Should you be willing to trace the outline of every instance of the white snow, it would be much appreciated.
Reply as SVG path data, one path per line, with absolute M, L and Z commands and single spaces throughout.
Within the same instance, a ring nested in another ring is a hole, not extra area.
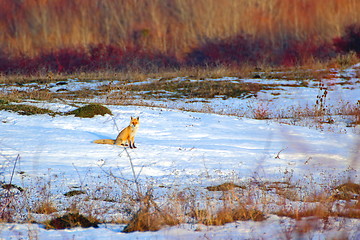
M 262 222 L 254 222 L 248 221 L 231 223 L 223 226 L 210 226 L 185 224 L 175 227 L 166 227 L 156 232 L 146 232 L 122 233 L 123 225 L 108 224 L 99 226 L 99 228 L 80 228 L 61 230 L 46 230 L 34 224 L 25 224 L 21 225 L 7 224 L 3 224 L 2 228 L 3 232 L 0 236 L 6 239 L 97 239 L 165 239 L 185 240 L 188 239 L 212 239 L 216 240 L 231 239 L 286 239 L 291 236 L 294 239 L 327 239 L 323 232 L 317 231 L 309 235 L 292 235 L 288 233 L 290 230 L 290 224 L 293 224 L 293 220 L 273 216 L 268 219 L 266 223 Z M 354 220 L 346 220 L 346 222 L 337 222 L 333 219 L 330 219 L 330 222 L 334 222 L 335 227 L 328 230 L 328 231 L 334 239 L 344 237 L 344 232 L 338 231 L 337 227 L 344 225 L 345 230 L 351 231 L 354 224 Z M 359 239 L 360 234 L 359 232 L 353 235 L 351 239 Z
M 152 183 L 155 188 L 172 187 L 185 188 L 190 186 L 202 189 L 207 186 L 229 181 L 240 182 L 255 179 L 259 181 L 282 181 L 291 171 L 291 178 L 296 181 L 312 181 L 325 184 L 335 179 L 340 182 L 350 177 L 356 182 L 360 181 L 357 175 L 360 169 L 359 135 L 352 131 L 345 133 L 322 131 L 306 127 L 281 124 L 271 121 L 205 113 L 189 112 L 151 107 L 108 105 L 114 115 L 97 116 L 93 118 L 77 118 L 73 116 L 53 116 L 45 115 L 24 116 L 0 110 L 0 168 L 2 181 L 10 182 L 15 156 L 20 156 L 12 183 L 25 187 L 32 187 L 40 178 L 49 179 L 56 188 L 51 190 L 56 194 L 62 194 L 75 187 L 97 188 L 104 179 L 98 179 L 110 172 L 124 180 L 134 181 L 134 177 L 127 154 L 122 147 L 111 145 L 99 145 L 91 142 L 97 139 L 115 138 L 120 129 L 128 125 L 131 116 L 139 116 L 141 125 L 135 140 L 138 149 L 128 149 L 138 180 L 142 183 Z M 39 224 L 1 223 L 0 228 L 0 239 L 175 239 L 285 239 L 287 231 L 296 223 L 291 219 L 269 215 L 267 220 L 262 222 L 245 221 L 232 223 L 221 226 L 206 226 L 198 224 L 184 224 L 172 227 L 167 227 L 157 232 L 131 233 L 127 234 L 120 232 L 125 225 L 117 224 L 101 224 L 99 228 L 56 230 L 46 230 Z M 325 232 L 319 230 L 307 235 L 310 239 L 326 239 L 329 235 L 333 238 L 340 235 L 336 229 L 337 224 L 343 224 L 343 231 L 347 231 L 353 239 L 360 239 L 360 220 L 342 218 L 341 223 L 336 219 L 331 219 L 333 226 Z M 258 98 L 272 98 L 272 104 L 277 105 L 294 103 L 294 97 L 303 104 L 310 99 L 315 101 L 318 89 L 304 88 L 288 88 L 288 98 L 285 94 L 277 98 L 264 92 Z M 332 91 L 334 102 L 339 101 L 336 97 L 350 101 L 357 101 L 360 95 L 359 88 L 347 89 L 342 88 Z M 52 109 L 67 110 L 71 107 L 63 103 L 38 102 L 36 105 Z M 59 86 L 52 86 L 50 91 L 57 91 Z M 304 236 L 291 236 L 300 239 Z
M 0 136 L 0 148 L 3 156 L 7 159 L 14 159 L 18 153 L 21 157 L 20 169 L 30 175 L 47 174 L 49 169 L 55 174 L 64 174 L 70 178 L 73 174 L 70 170 L 75 165 L 84 171 L 89 167 L 98 172 L 97 163 L 101 158 L 104 162 L 103 167 L 118 167 L 127 178 L 131 178 L 131 170 L 126 156 L 121 147 L 108 145 L 94 145 L 93 140 L 106 138 L 115 139 L 118 132 L 116 125 L 120 129 L 128 125 L 130 116 L 140 116 L 141 124 L 136 140 L 138 148 L 129 152 L 138 171 L 142 170 L 140 177 L 145 178 L 149 177 L 157 179 L 164 183 L 173 181 L 171 174 L 174 170 L 181 170 L 185 176 L 197 173 L 192 177 L 199 179 L 197 175 L 207 171 L 221 170 L 224 176 L 233 171 L 241 173 L 242 178 L 250 178 L 259 163 L 266 169 L 264 177 L 274 180 L 280 170 L 292 163 L 292 167 L 299 178 L 310 167 L 316 167 L 318 171 L 341 172 L 352 166 L 351 159 L 352 150 L 356 149 L 357 137 L 354 133 L 342 134 L 330 133 L 302 127 L 282 125 L 268 121 L 258 120 L 211 114 L 183 112 L 176 110 L 128 106 L 109 106 L 114 115 L 98 116 L 90 119 L 71 116 L 62 116 L 52 117 L 47 115 L 23 116 L 8 112 L 2 112 L 1 117 L 2 132 Z M 276 154 L 283 149 L 281 159 L 275 159 Z M 306 165 L 304 164 L 311 156 L 311 161 Z

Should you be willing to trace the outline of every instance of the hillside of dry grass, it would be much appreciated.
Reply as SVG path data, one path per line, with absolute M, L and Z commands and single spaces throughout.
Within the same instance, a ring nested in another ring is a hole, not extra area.
M 155 71 L 183 66 L 249 65 L 297 65 L 317 61 L 328 61 L 341 53 L 353 51 L 358 54 L 360 14 L 360 2 L 355 0 L 304 0 L 300 1 L 282 0 L 259 1 L 255 0 L 156 0 L 150 1 L 116 0 L 85 0 L 81 1 L 61 0 L 38 0 L 14 1 L 0 0 L 0 26 L 2 30 L 0 37 L 0 72 L 6 74 L 24 74 L 29 75 L 52 72 L 90 72 L 109 69 L 117 71 L 139 69 L 147 71 Z
M 315 1 L 307 0 L 298 1 L 284 0 L 271 0 L 267 1 L 247 0 L 155 0 L 151 1 L 109 0 L 98 1 L 94 0 L 73 1 L 69 0 L 56 0 L 50 1 L 40 0 L 14 1 L 0 0 L 0 24 L 2 31 L 0 38 L 0 48 L 13 54 L 23 53 L 32 56 L 41 52 L 61 48 L 79 46 L 86 47 L 93 44 L 113 44 L 117 46 L 124 47 L 131 45 L 138 45 L 144 48 L 154 49 L 164 53 L 171 53 L 177 56 L 182 56 L 193 48 L 203 45 L 208 41 L 228 38 L 243 34 L 266 39 L 274 44 L 284 44 L 293 39 L 297 40 L 314 39 L 318 41 L 328 40 L 343 34 L 346 26 L 359 23 L 360 2 L 355 0 L 319 0 Z

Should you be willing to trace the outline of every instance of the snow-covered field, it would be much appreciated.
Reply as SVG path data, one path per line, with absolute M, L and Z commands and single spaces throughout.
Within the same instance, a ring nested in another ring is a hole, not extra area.
M 320 186 L 328 184 L 338 185 L 349 179 L 358 183 L 360 167 L 360 138 L 354 126 L 345 133 L 336 131 L 324 131 L 319 129 L 278 123 L 270 120 L 258 120 L 242 117 L 184 111 L 154 107 L 106 105 L 114 115 L 97 116 L 93 118 L 79 118 L 72 116 L 58 116 L 41 115 L 23 116 L 12 112 L 0 111 L 0 159 L 1 181 L 19 186 L 26 190 L 29 198 L 41 198 L 41 186 L 49 184 L 48 190 L 54 202 L 66 206 L 63 194 L 73 189 L 81 189 L 96 195 L 96 189 L 109 187 L 106 191 L 112 198 L 121 195 L 115 185 L 107 186 L 112 178 L 133 184 L 134 179 L 144 186 L 151 186 L 157 196 L 169 190 L 189 188 L 204 192 L 206 187 L 228 182 L 236 183 L 289 181 L 303 184 L 312 189 L 314 182 Z M 7 239 L 286 239 L 290 237 L 296 239 L 336 239 L 344 234 L 351 239 L 360 239 L 360 219 L 329 218 L 328 227 L 319 226 L 304 235 L 296 235 L 292 230 L 302 222 L 268 213 L 267 220 L 259 222 L 249 221 L 239 221 L 221 226 L 208 226 L 188 223 L 162 229 L 155 232 L 146 232 L 122 233 L 123 224 L 100 224 L 99 228 L 80 228 L 61 230 L 47 230 L 38 224 L 1 223 L 0 228 L 0 238 Z M 287 93 L 276 97 L 265 92 L 250 101 L 258 101 L 272 97 L 270 104 L 287 107 L 293 102 L 301 104 L 310 104 L 316 100 L 317 88 L 285 89 Z M 138 148 L 125 150 L 121 147 L 110 145 L 98 145 L 91 142 L 97 139 L 108 138 L 114 139 L 119 131 L 129 123 L 131 116 L 139 116 L 141 124 L 135 141 Z M 350 70 L 345 73 L 352 77 L 351 88 L 332 87 L 329 97 L 334 105 L 340 96 L 342 100 L 355 102 L 360 100 L 359 83 Z M 37 102 L 32 104 L 53 110 L 66 112 L 75 108 L 64 103 L 48 102 Z M 123 214 L 115 206 L 113 211 L 108 211 L 100 217 L 105 221 L 111 221 Z M 20 222 L 28 217 L 24 208 L 24 213 L 19 213 L 14 219 Z M 48 217 L 33 213 L 32 218 L 39 221 Z M 13 165 L 17 164 L 15 173 L 12 177 Z M 97 204 L 100 209 L 105 205 Z M 14 162 L 18 155 L 20 160 Z

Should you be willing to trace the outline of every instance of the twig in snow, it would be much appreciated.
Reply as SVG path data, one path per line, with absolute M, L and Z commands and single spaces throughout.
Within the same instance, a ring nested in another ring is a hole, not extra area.
M 285 150 L 287 149 L 287 147 L 282 149 L 281 149 L 277 154 L 275 158 L 276 159 L 280 159 L 280 153 Z

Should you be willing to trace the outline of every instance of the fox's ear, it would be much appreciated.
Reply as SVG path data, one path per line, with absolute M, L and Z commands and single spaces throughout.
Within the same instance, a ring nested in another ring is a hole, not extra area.
M 131 120 L 133 120 L 133 117 L 131 115 Z
M 139 120 L 139 116 L 138 115 L 137 120 Z

